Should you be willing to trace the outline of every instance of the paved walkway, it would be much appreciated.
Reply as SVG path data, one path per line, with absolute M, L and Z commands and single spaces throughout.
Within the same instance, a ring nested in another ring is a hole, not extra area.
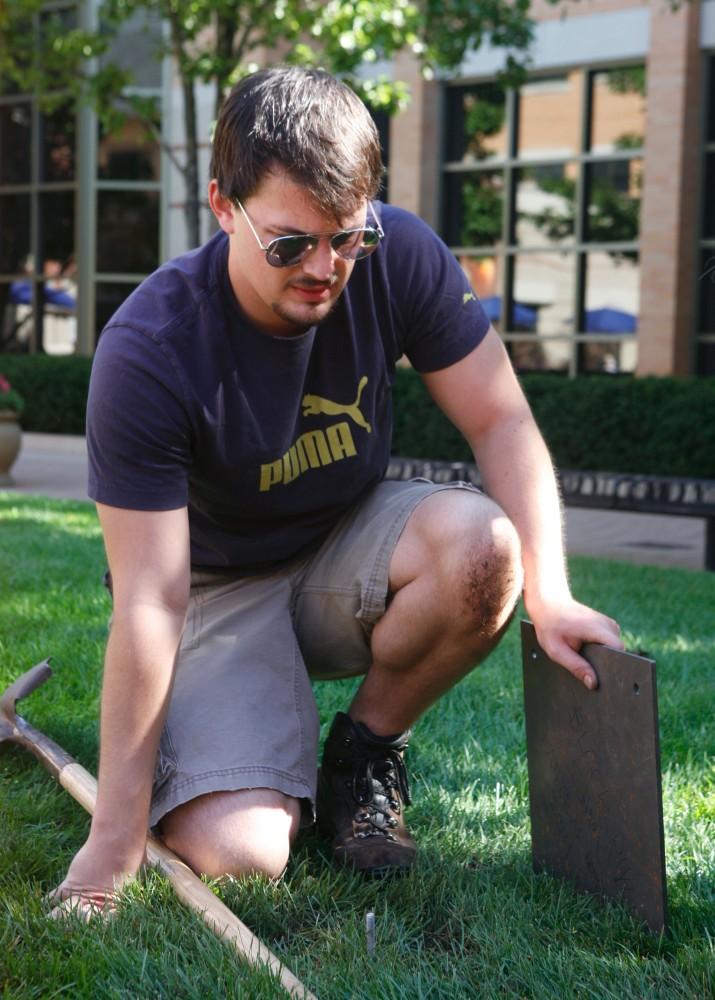
M 704 520 L 694 518 L 566 508 L 568 548 L 570 553 L 610 558 L 646 564 L 702 569 L 704 560 L 705 530 Z M 86 500 L 86 480 L 87 458 L 84 438 L 28 433 L 23 434 L 23 447 L 12 471 L 14 486 L 5 488 L 9 491 L 58 498 Z

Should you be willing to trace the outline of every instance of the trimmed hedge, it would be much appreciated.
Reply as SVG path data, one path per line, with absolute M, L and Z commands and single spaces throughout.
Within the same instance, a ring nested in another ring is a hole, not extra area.
M 521 382 L 558 468 L 715 478 L 715 378 L 674 379 L 591 376 L 568 379 L 557 375 L 523 375 Z M 80 357 L 53 357 L 45 355 L 0 355 L 0 370 L 23 397 L 26 405 L 21 422 L 25 430 L 72 434 L 84 434 L 85 406 L 92 359 Z M 395 422 L 392 452 L 409 457 L 472 461 L 471 452 L 458 432 L 431 401 L 418 375 L 412 369 L 398 368 L 395 390 Z
M 558 468 L 715 478 L 715 378 L 678 379 L 667 377 L 636 378 L 593 375 L 570 379 L 556 375 L 529 374 L 520 380 Z M 400 368 L 397 373 L 393 453 L 410 457 L 472 461 L 472 455 L 462 437 L 431 401 L 419 377 L 413 370 Z
M 24 355 L 0 354 L 0 370 L 24 399 L 25 405 L 21 418 L 21 425 L 25 430 L 38 432 L 72 434 L 84 434 L 86 403 L 91 365 L 91 359 L 77 356 L 52 356 L 41 354 Z

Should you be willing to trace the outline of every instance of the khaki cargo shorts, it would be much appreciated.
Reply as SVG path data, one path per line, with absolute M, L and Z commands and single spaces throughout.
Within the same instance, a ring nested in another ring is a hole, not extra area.
M 343 517 L 316 553 L 270 574 L 232 579 L 193 573 L 187 620 L 179 651 L 167 721 L 160 741 L 150 818 L 152 827 L 173 808 L 207 792 L 270 787 L 303 801 L 303 824 L 313 822 L 316 787 L 319 719 L 310 679 L 342 678 L 365 673 L 371 662 L 370 635 L 386 608 L 389 565 L 393 551 L 411 513 L 426 496 L 447 489 L 477 490 L 466 482 L 437 485 L 425 481 L 383 482 Z

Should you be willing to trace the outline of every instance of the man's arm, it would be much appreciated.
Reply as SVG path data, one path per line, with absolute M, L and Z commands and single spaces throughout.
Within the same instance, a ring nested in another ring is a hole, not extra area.
M 591 641 L 622 648 L 618 625 L 611 619 L 575 601 L 570 592 L 565 566 L 561 507 L 551 460 L 498 334 L 491 328 L 482 343 L 464 359 L 450 367 L 423 375 L 424 382 L 437 404 L 464 435 L 473 450 L 487 492 L 499 504 L 515 525 L 521 541 L 525 584 L 524 601 L 544 651 L 590 687 L 597 682 L 592 668 L 578 652 L 583 643 Z
M 113 584 L 113 621 L 106 651 L 101 706 L 100 753 L 97 802 L 88 839 L 75 857 L 58 892 L 59 899 L 79 895 L 100 901 L 136 874 L 144 856 L 155 757 L 168 702 L 177 650 L 184 625 L 190 585 L 190 561 L 187 511 L 142 512 L 97 505 Z

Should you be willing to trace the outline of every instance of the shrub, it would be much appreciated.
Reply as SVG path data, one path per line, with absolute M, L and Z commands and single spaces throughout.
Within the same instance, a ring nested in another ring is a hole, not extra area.
M 21 423 L 24 430 L 54 433 L 83 434 L 85 429 L 85 416 L 91 359 L 77 356 L 65 356 L 57 357 L 39 354 L 27 355 L 3 355 L 1 363 L 3 373 L 25 400 Z
M 520 380 L 558 468 L 579 469 L 715 478 L 715 378 L 678 379 L 667 377 L 634 378 L 605 376 L 586 376 L 570 379 L 555 375 L 524 375 Z M 471 452 L 459 433 L 432 403 L 418 375 L 411 369 L 397 370 L 393 453 L 410 457 L 472 461 Z
M 11 411 L 19 415 L 24 407 L 24 401 L 22 397 L 12 386 L 5 376 L 0 373 L 0 411 Z
M 701 378 L 582 376 L 571 380 L 557 375 L 535 374 L 522 376 L 522 384 L 556 464 L 560 469 L 581 469 L 715 478 L 715 378 Z M 25 401 L 21 422 L 25 430 L 74 434 L 84 434 L 86 402 L 91 364 L 91 358 L 38 355 L 4 355 L 0 364 L 3 374 Z M 465 440 L 430 399 L 419 376 L 411 369 L 399 368 L 396 375 L 393 453 L 409 457 L 469 461 L 473 460 Z

